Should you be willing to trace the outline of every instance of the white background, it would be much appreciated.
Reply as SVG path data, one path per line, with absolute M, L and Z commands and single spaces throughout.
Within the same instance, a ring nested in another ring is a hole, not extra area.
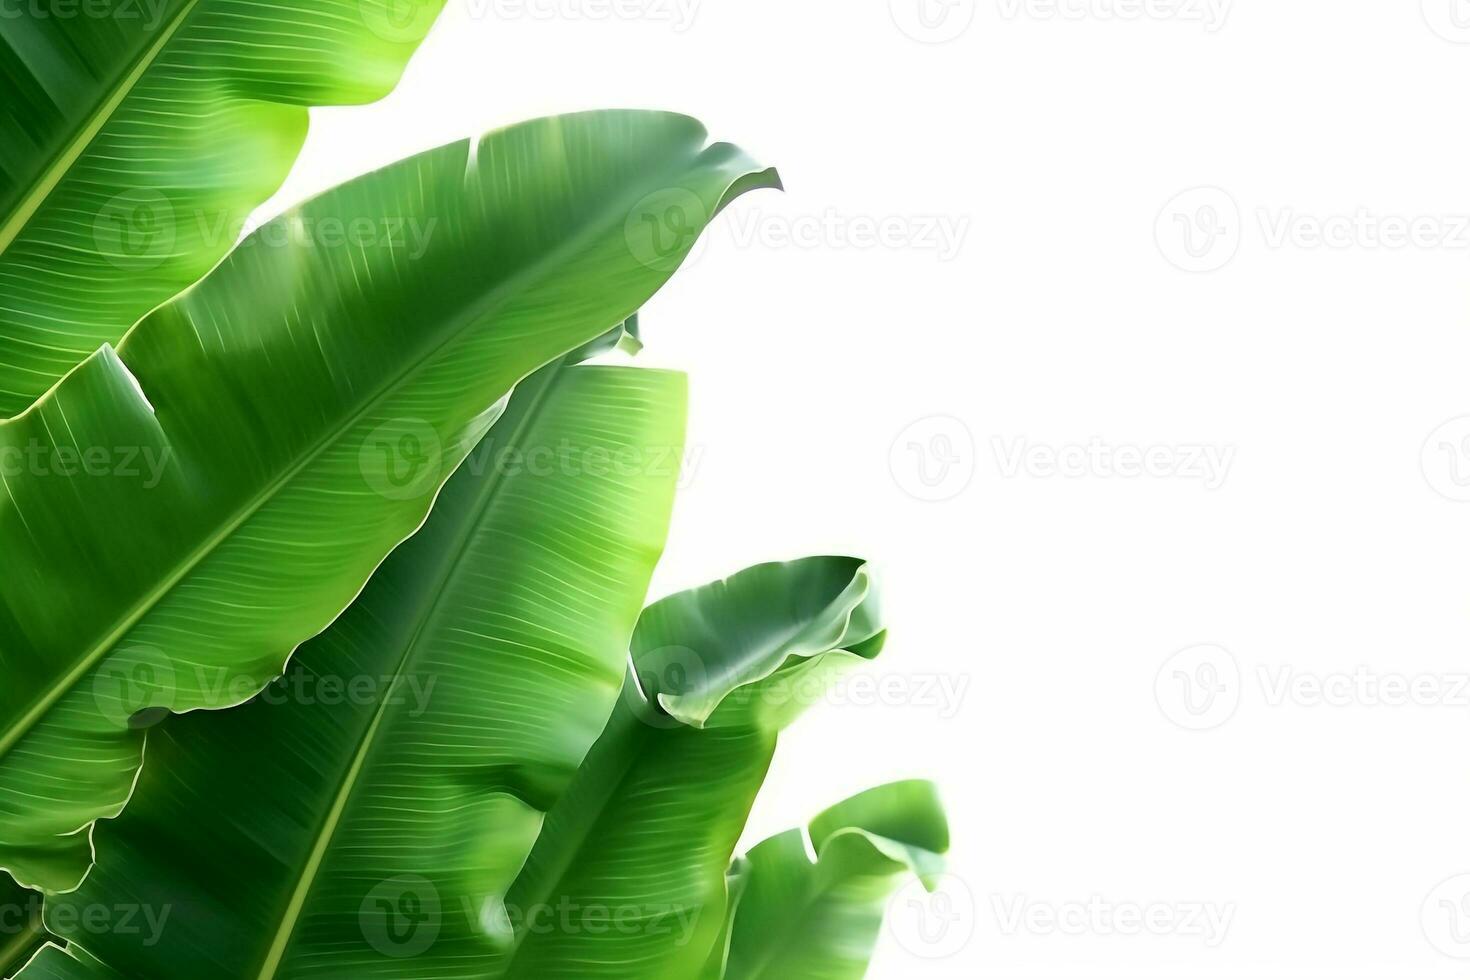
M 268 211 L 411 152 L 526 117 L 586 107 L 682 109 L 782 169 L 790 192 L 751 195 L 720 220 L 703 254 L 646 310 L 644 362 L 689 370 L 693 380 L 691 470 L 657 593 L 695 584 L 761 560 L 832 551 L 869 556 L 883 569 L 893 641 L 873 673 L 891 685 L 877 701 L 855 686 L 805 719 L 786 738 L 750 839 L 802 823 L 825 805 L 880 781 L 922 775 L 943 783 L 955 830 L 954 877 L 927 908 L 897 903 L 873 978 L 1452 978 L 1470 966 L 1470 879 L 1445 881 L 1470 870 L 1470 503 L 1470 421 L 1441 426 L 1470 413 L 1470 3 L 1409 0 L 630 0 L 453 1 L 392 98 L 371 108 L 319 111 L 299 169 Z

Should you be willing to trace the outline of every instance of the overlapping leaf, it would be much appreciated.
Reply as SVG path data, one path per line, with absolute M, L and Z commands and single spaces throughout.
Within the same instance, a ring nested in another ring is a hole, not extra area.
M 89 0 L 77 3 L 16 3 L 0 17 L 0 371 L 0 419 L 16 414 L 104 342 L 116 342 L 136 320 L 208 271 L 232 245 L 248 213 L 279 186 L 305 138 L 308 106 L 370 102 L 388 92 L 444 2 L 439 0 L 249 0 Z
M 679 264 L 706 223 L 732 195 L 775 179 L 727 144 L 706 145 L 704 128 L 686 116 L 611 111 L 545 119 L 433 150 L 338 188 L 260 229 L 205 280 L 142 320 L 118 346 L 91 357 L 32 409 L 0 427 L 0 805 L 0 864 L 24 883 L 62 891 L 76 884 L 88 865 L 90 822 L 122 809 L 142 752 L 139 725 L 175 712 L 239 704 L 279 674 L 290 650 L 336 618 L 389 550 L 421 524 L 435 492 L 490 426 L 511 387 L 538 367 L 599 335 L 637 310 Z M 365 234 L 326 246 L 296 231 L 365 216 L 425 231 L 420 239 Z
M 497 549 L 472 547 L 464 553 L 462 589 L 450 588 L 398 670 L 429 667 L 457 685 L 448 706 L 435 702 L 420 725 L 400 709 L 374 731 L 371 709 L 254 705 L 215 718 L 170 720 L 131 808 L 99 833 L 99 863 L 77 894 L 48 900 L 47 917 L 78 907 L 173 908 L 173 924 L 153 946 L 134 936 L 71 934 L 73 949 L 48 948 L 24 974 L 25 978 L 357 977 L 390 978 L 694 978 L 708 959 L 728 910 L 724 872 L 775 747 L 776 731 L 744 723 L 697 731 L 654 707 L 630 679 L 608 725 L 574 776 L 568 761 L 587 747 L 600 697 L 605 717 L 613 658 L 536 650 L 568 630 L 587 639 L 613 633 L 605 614 L 591 633 L 546 604 L 547 592 L 601 548 L 574 544 L 584 505 L 606 519 L 593 499 L 597 482 L 577 484 L 579 507 L 537 506 L 538 487 L 507 482 L 498 493 L 532 496 L 516 522 L 489 510 L 475 533 L 491 543 L 542 526 L 542 551 L 506 556 L 493 583 L 480 570 Z M 866 572 L 851 559 L 814 559 L 750 570 L 722 588 L 675 595 L 647 611 L 632 644 L 635 660 L 664 647 L 666 624 L 701 618 L 732 624 L 744 617 L 751 630 L 700 648 L 711 668 L 741 660 L 768 679 L 792 661 L 844 656 L 834 649 L 785 656 L 779 637 L 824 627 L 876 652 L 876 634 L 835 624 L 877 621 L 872 592 L 844 588 Z M 402 595 L 432 596 L 437 575 L 422 576 L 417 556 L 449 554 L 464 524 L 457 494 L 482 487 L 458 475 L 424 531 L 391 560 L 348 614 L 294 660 L 290 677 L 309 677 L 358 650 L 380 650 L 379 636 L 403 634 L 418 616 Z M 513 625 L 513 641 L 501 645 L 490 628 L 459 639 L 452 612 L 474 594 L 489 609 L 505 615 L 525 593 L 536 597 L 532 607 L 492 619 Z M 581 414 L 587 434 L 601 434 L 611 418 L 646 418 L 647 436 L 659 431 L 660 400 L 643 396 L 617 413 Z M 276 935 L 294 882 L 299 903 L 281 954 L 261 961 L 259 936 Z M 320 813 L 332 800 L 346 800 L 324 838 Z M 352 793 L 344 797 L 339 776 L 361 760 Z M 532 854 L 506 895 L 503 874 Z M 786 592 L 807 596 L 806 609 L 775 602 Z M 621 380 L 637 372 L 576 368 Z M 299 891 L 302 867 L 310 868 L 310 889 Z M 810 588 L 818 580 L 835 585 L 825 596 Z M 371 672 L 359 655 L 352 670 Z
M 399 977 L 421 979 L 480 976 L 492 942 L 482 925 L 526 860 L 546 809 L 571 779 L 618 695 L 629 640 L 667 530 L 682 444 L 685 393 L 682 375 L 620 367 L 552 366 L 520 386 L 505 416 L 447 487 L 424 529 L 390 558 L 343 618 L 299 651 L 286 676 L 254 703 L 223 714 L 173 719 L 150 734 L 150 760 L 128 812 L 98 827 L 98 864 L 76 894 L 51 898 L 46 912 L 56 932 L 124 976 L 154 980 L 212 978 Z M 110 930 L 94 934 L 74 925 L 80 908 L 170 909 L 163 944 Z M 88 976 L 71 955 L 52 952 L 46 958 Z
M 791 563 L 757 566 L 720 583 L 667 598 L 651 606 L 640 621 L 631 650 L 635 671 L 612 718 L 565 796 L 554 807 L 524 873 L 510 891 L 507 906 L 508 946 L 488 976 L 494 980 L 690 980 L 698 975 L 724 925 L 728 904 L 724 874 L 770 763 L 780 728 L 823 692 L 796 682 L 878 654 L 883 642 L 876 601 L 865 565 L 851 558 L 815 558 Z M 698 704 L 698 711 L 679 712 L 706 725 L 699 729 L 672 713 L 668 705 Z
M 807 831 L 794 830 L 762 842 L 739 862 L 731 875 L 739 897 L 729 934 L 716 946 L 706 977 L 730 980 L 862 980 L 867 971 L 891 894 L 907 875 L 916 875 L 930 887 L 941 871 L 949 842 L 947 821 L 934 785 L 915 781 L 878 787 L 833 807 L 814 820 Z

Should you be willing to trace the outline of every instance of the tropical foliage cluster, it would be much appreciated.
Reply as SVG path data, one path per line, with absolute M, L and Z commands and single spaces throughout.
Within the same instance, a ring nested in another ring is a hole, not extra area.
M 934 787 L 917 781 L 873 789 L 733 858 L 782 731 L 843 672 L 878 657 L 886 638 L 870 568 L 857 558 L 825 557 L 759 566 L 642 608 L 669 526 L 685 434 L 686 378 L 625 363 L 640 346 L 636 316 L 726 204 L 750 190 L 780 186 L 775 173 L 681 114 L 612 110 L 541 119 L 420 153 L 307 201 L 235 241 L 245 216 L 277 188 L 303 141 L 308 106 L 368 101 L 388 91 L 442 4 L 374 0 L 94 0 L 80 17 L 51 17 L 38 5 L 0 29 L 0 461 L 0 910 L 0 974 L 33 980 L 209 978 L 861 978 L 893 887 L 913 875 L 932 883 L 949 839 Z

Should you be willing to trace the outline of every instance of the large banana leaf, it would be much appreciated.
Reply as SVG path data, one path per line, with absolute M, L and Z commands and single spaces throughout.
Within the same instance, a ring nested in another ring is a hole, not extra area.
M 97 829 L 98 863 L 77 893 L 51 898 L 46 913 L 57 932 L 123 975 L 141 980 L 336 977 L 473 978 L 491 949 L 481 915 L 502 906 L 504 893 L 526 860 L 549 803 L 564 791 L 617 699 L 630 639 L 670 518 L 683 434 L 684 376 L 622 367 L 557 367 L 541 370 L 518 389 L 506 415 L 448 486 L 423 530 L 391 556 L 343 618 L 297 653 L 285 678 L 250 705 L 217 716 L 173 718 L 150 734 L 150 759 L 128 811 Z M 82 908 L 172 909 L 156 937 L 81 928 Z M 327 698 L 357 682 L 373 696 Z M 93 976 L 96 970 L 72 965 L 74 975 Z
M 852 558 L 816 558 L 792 563 L 757 566 L 723 582 L 670 597 L 650 607 L 639 622 L 632 649 L 634 670 L 618 708 L 563 799 L 553 808 L 526 868 L 509 893 L 505 920 L 507 945 L 486 980 L 694 980 L 723 927 L 727 904 L 725 872 L 771 760 L 779 729 L 821 694 L 820 686 L 800 683 L 877 654 L 883 639 L 867 568 Z M 697 703 L 697 712 L 671 711 L 671 706 Z
M 739 897 L 729 934 L 717 945 L 706 977 L 730 980 L 861 980 L 867 971 L 890 896 L 906 874 L 916 874 L 931 888 L 942 868 L 949 841 L 947 821 L 934 785 L 918 781 L 881 786 L 833 807 L 814 820 L 806 832 L 794 830 L 762 842 L 734 867 L 731 877 Z
M 336 619 L 390 549 L 418 528 L 438 488 L 492 424 L 504 395 L 528 373 L 625 320 L 668 278 L 711 216 L 735 193 L 776 180 L 728 144 L 707 146 L 704 128 L 686 116 L 611 111 L 545 119 L 433 150 L 343 186 L 264 227 L 199 284 L 142 320 L 119 345 L 89 358 L 33 408 L 0 426 L 0 557 L 0 865 L 23 883 L 61 891 L 76 885 L 90 861 L 87 827 L 123 808 L 140 762 L 142 726 L 163 713 L 238 705 L 279 674 L 292 648 Z M 409 249 L 399 237 L 273 246 L 272 234 L 365 216 L 411 218 L 436 231 Z
M 115 342 L 138 318 L 201 276 L 230 248 L 248 213 L 279 186 L 305 138 L 308 106 L 370 102 L 388 92 L 444 2 L 417 0 L 407 7 L 396 0 L 86 0 L 76 3 L 13 3 L 0 17 L 0 316 L 0 419 L 17 413 L 104 342 Z

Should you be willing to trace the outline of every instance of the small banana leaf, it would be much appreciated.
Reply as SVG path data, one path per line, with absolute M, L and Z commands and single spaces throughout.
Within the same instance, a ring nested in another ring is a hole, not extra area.
M 498 980 L 694 980 L 722 930 L 728 906 L 725 872 L 771 760 L 779 730 L 821 695 L 833 672 L 876 655 L 883 644 L 876 597 L 865 564 L 851 558 L 814 558 L 796 562 L 755 566 L 725 581 L 666 598 L 644 612 L 632 645 L 633 668 L 618 706 L 566 795 L 553 808 L 526 868 L 510 891 L 505 912 L 506 948 L 486 977 Z
M 611 366 L 550 366 L 518 388 L 505 416 L 448 485 L 424 529 L 390 558 L 342 619 L 301 649 L 286 676 L 250 705 L 213 716 L 174 718 L 150 733 L 149 761 L 130 809 L 97 829 L 98 862 L 77 893 L 50 898 L 46 915 L 59 935 L 118 975 L 146 980 L 337 977 L 425 979 L 475 976 L 493 948 L 482 922 L 523 867 L 550 803 L 564 791 L 618 696 L 629 641 L 667 531 L 677 479 L 686 395 L 683 375 Z M 122 907 L 170 912 L 155 936 L 85 929 L 81 909 Z M 100 974 L 69 952 L 45 955 L 75 977 Z
M 439 0 L 250 0 L 88 0 L 75 4 L 13 4 L 0 19 L 0 79 L 5 80 L 0 112 L 0 366 L 0 419 L 18 413 L 106 341 L 115 343 L 136 320 L 208 271 L 232 246 L 249 212 L 278 188 L 306 137 L 308 106 L 370 102 L 388 93 L 444 3 Z
M 733 195 L 776 179 L 728 144 L 706 145 L 706 131 L 692 118 L 657 112 L 605 112 L 539 120 L 429 151 L 342 186 L 264 226 L 203 281 L 141 321 L 118 346 L 90 357 L 33 407 L 0 427 L 0 797 L 0 866 L 23 884 L 60 892 L 74 887 L 90 864 L 89 826 L 122 810 L 141 762 L 143 728 L 166 714 L 239 705 L 280 674 L 291 650 L 336 619 L 389 551 L 421 525 L 438 489 L 492 425 L 513 385 L 541 366 L 598 337 L 633 314 L 671 275 L 705 225 Z M 415 220 L 435 232 L 410 248 L 399 238 L 348 240 L 329 248 L 291 237 L 292 229 L 363 217 Z
M 862 980 L 867 971 L 890 897 L 907 875 L 916 875 L 931 888 L 941 872 L 949 843 L 948 824 L 934 785 L 916 781 L 886 785 L 866 792 L 832 808 L 815 819 L 806 831 L 794 830 L 762 842 L 731 869 L 732 890 L 740 896 L 727 934 L 716 947 L 704 977 L 714 980 Z

